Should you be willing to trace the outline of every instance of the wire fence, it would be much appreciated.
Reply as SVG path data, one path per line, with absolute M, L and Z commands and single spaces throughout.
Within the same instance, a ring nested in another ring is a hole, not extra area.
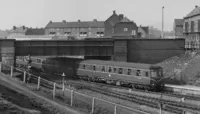
M 32 86 L 35 90 L 42 91 L 46 90 L 48 94 L 55 100 L 59 100 L 70 106 L 75 107 L 83 111 L 88 112 L 92 114 L 149 114 L 151 113 L 147 112 L 137 109 L 134 109 L 130 107 L 125 106 L 95 97 L 75 91 L 76 90 L 71 89 L 57 83 L 53 82 L 32 74 L 25 70 L 18 68 L 12 67 L 14 66 L 9 66 L 4 64 L 0 64 L 0 71 L 5 74 L 15 78 L 22 82 Z M 183 114 L 197 114 L 199 113 L 194 113 L 190 111 L 184 111 Z M 158 112 L 161 114 L 162 113 L 162 109 Z
M 24 83 L 30 84 L 34 84 L 36 88 L 34 89 L 39 90 L 40 90 L 44 88 L 49 90 L 49 92 L 51 92 L 53 100 L 54 99 L 59 99 L 63 101 L 65 103 L 69 105 L 74 107 L 79 108 L 84 111 L 89 112 L 93 114 L 100 114 L 98 113 L 105 114 L 147 114 L 151 114 L 146 112 L 138 110 L 128 107 L 118 104 L 114 103 L 101 99 L 94 97 L 75 91 L 75 90 L 64 87 L 64 89 L 63 90 L 63 86 L 54 82 L 52 82 L 38 76 L 28 73 L 28 71 L 3 64 L 1 64 L 1 72 L 10 76 L 18 79 Z

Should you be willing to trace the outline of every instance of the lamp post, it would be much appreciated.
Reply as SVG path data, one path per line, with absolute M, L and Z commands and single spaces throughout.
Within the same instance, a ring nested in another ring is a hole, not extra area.
M 162 40 L 164 37 L 164 5 L 162 8 Z
M 64 72 L 63 72 L 62 76 L 63 82 L 63 89 L 62 87 L 63 93 L 65 88 L 64 82 L 65 84 L 65 76 L 66 76 Z

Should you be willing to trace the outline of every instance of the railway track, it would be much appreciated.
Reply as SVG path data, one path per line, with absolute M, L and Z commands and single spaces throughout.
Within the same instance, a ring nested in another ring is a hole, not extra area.
M 97 85 L 101 87 L 112 88 L 112 90 L 116 90 L 116 92 L 119 88 L 119 90 L 123 90 L 123 92 L 119 91 L 117 92 L 124 93 L 131 95 L 141 95 L 141 94 L 146 97 L 159 98 L 165 97 L 166 100 L 170 100 L 172 101 L 176 99 L 177 99 L 176 101 L 182 100 L 184 98 L 186 100 L 199 101 L 200 103 L 200 97 L 198 96 L 194 96 L 188 95 L 178 94 L 170 92 L 163 91 L 161 92 L 146 91 L 146 90 L 137 89 L 124 87 L 113 85 L 106 84 L 93 82 L 87 81 L 84 82 L 87 83 L 88 83 Z M 129 90 L 131 89 L 131 93 Z M 73 80 L 72 82 L 74 82 Z
M 196 112 L 200 112 L 200 108 L 195 106 L 189 105 L 187 104 L 174 101 L 170 101 L 158 98 L 153 98 L 151 97 L 138 95 L 134 94 L 130 94 L 119 92 L 111 91 L 108 87 L 109 86 L 104 84 L 105 87 L 106 85 L 108 89 L 102 88 L 103 85 L 95 83 L 95 85 L 102 85 L 98 87 L 96 86 L 90 86 L 91 82 L 89 82 L 89 84 L 84 81 L 78 82 L 73 81 L 72 83 L 68 82 L 68 84 L 76 87 L 77 88 L 87 89 L 93 91 L 104 94 L 110 96 L 119 98 L 125 100 L 133 102 L 142 105 L 146 105 L 155 108 L 159 108 L 159 104 L 161 103 L 165 105 L 165 106 L 161 108 L 164 109 L 166 111 L 167 111 L 179 114 L 183 113 L 183 110 L 195 110 Z M 42 86 L 46 87 L 44 88 L 48 88 L 52 89 L 50 85 L 47 83 L 43 83 Z M 150 94 L 150 92 L 147 92 L 147 94 Z M 189 99 L 189 96 L 185 96 L 183 97 L 188 97 Z M 110 86 L 109 84 L 110 88 L 111 88 L 111 84 Z M 176 95 L 174 94 L 173 94 L 174 96 Z M 35 81 L 37 81 L 36 79 Z
M 70 83 L 68 82 L 69 85 L 73 85 L 78 87 L 77 88 L 87 89 L 90 90 L 101 93 L 107 95 L 120 98 L 121 99 L 129 101 L 140 104 L 141 105 L 145 105 L 149 106 L 153 108 L 159 108 L 159 104 L 164 104 L 164 107 L 161 107 L 166 111 L 167 111 L 180 114 L 183 113 L 183 110 L 188 110 L 193 111 L 200 112 L 200 108 L 195 106 L 190 105 L 174 101 L 169 101 L 162 99 L 158 98 L 154 98 L 138 95 L 129 94 L 117 92 L 111 91 L 111 90 L 100 87 L 96 87 L 89 85 L 84 82 L 78 82 L 72 81 L 72 83 Z

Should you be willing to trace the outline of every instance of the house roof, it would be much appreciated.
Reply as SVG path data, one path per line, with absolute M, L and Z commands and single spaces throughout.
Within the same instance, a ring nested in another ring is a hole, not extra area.
M 140 26 L 139 28 L 143 30 L 144 32 L 148 34 L 149 32 L 149 27 L 147 26 Z
M 200 15 L 200 7 L 199 6 L 195 6 L 195 10 L 194 8 L 185 18 L 194 17 L 192 16 Z
M 175 25 L 183 25 L 184 21 L 184 19 L 175 19 L 174 22 Z
M 124 18 L 119 21 L 121 22 L 132 22 L 126 17 L 124 17 Z
M 90 28 L 88 27 L 95 28 L 104 28 L 104 21 L 99 21 L 96 20 L 92 21 L 84 21 L 70 22 L 64 22 L 66 21 L 60 22 L 51 22 L 51 21 L 47 24 L 45 28 Z

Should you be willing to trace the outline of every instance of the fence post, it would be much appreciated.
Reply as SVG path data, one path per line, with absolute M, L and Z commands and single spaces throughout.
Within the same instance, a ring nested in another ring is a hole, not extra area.
M 115 104 L 114 110 L 114 114 L 117 114 L 117 105 Z
M 63 91 L 63 97 L 64 95 L 65 89 L 65 85 L 63 81 L 62 93 Z
M 0 72 L 2 72 L 2 63 L 0 63 Z
M 54 83 L 53 90 L 53 99 L 55 99 L 56 86 L 56 83 Z
M 24 71 L 24 75 L 23 80 L 24 84 L 26 81 L 26 71 Z
M 92 114 L 94 113 L 95 100 L 95 98 L 93 96 L 92 103 Z
M 73 104 L 73 95 L 74 91 L 72 89 L 71 91 L 71 107 Z
M 38 77 L 38 81 L 37 90 L 41 89 L 40 88 L 40 77 Z
M 160 114 L 162 114 L 162 103 L 160 103 L 159 106 L 160 110 Z
M 62 86 L 62 90 L 64 93 L 65 86 L 63 82 Z
M 11 71 L 10 76 L 13 77 L 13 66 L 11 66 Z

